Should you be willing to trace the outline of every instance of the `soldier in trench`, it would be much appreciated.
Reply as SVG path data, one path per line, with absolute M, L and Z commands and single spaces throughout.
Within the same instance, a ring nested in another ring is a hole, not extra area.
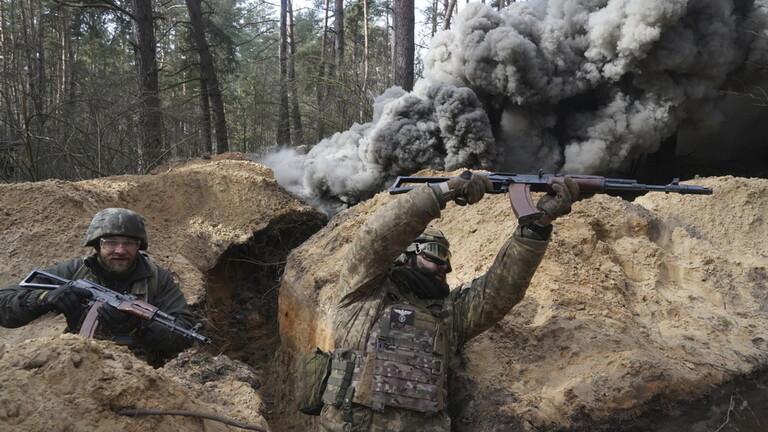
M 131 210 L 119 208 L 107 208 L 96 214 L 86 232 L 84 246 L 94 247 L 94 253 L 89 256 L 61 262 L 46 269 L 49 273 L 71 280 L 87 279 L 120 293 L 130 293 L 174 317 L 180 327 L 191 328 L 195 320 L 178 283 L 169 271 L 154 264 L 145 252 L 148 246 L 148 241 L 143 218 Z M 0 291 L 0 326 L 11 328 L 21 327 L 50 312 L 64 315 L 67 323 L 66 332 L 79 333 L 87 312 L 87 301 L 91 294 L 85 289 L 65 284 L 53 290 L 46 290 L 15 285 Z M 155 367 L 161 366 L 165 360 L 190 346 L 190 340 L 163 327 L 108 306 L 102 304 L 97 311 L 99 324 L 95 337 L 112 340 L 121 345 L 127 345 L 132 352 Z
M 441 184 L 421 186 L 389 203 L 361 227 L 347 254 L 338 284 L 339 297 L 335 325 L 335 347 L 330 378 L 324 393 L 320 424 L 320 431 L 450 431 L 451 419 L 446 411 L 448 398 L 447 373 L 452 360 L 462 345 L 499 321 L 522 299 L 547 247 L 554 219 L 570 212 L 572 202 L 579 198 L 579 186 L 567 176 L 553 185 L 554 194 L 544 195 L 536 205 L 544 213 L 540 220 L 516 228 L 498 253 L 487 273 L 463 286 L 450 290 L 446 282 L 446 274 L 453 270 L 448 240 L 439 229 L 428 224 L 439 216 L 447 202 L 461 198 L 474 205 L 492 188 L 486 176 L 473 175 L 469 180 L 458 177 Z

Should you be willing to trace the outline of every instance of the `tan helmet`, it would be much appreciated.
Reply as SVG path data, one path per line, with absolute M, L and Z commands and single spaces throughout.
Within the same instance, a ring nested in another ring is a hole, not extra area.
M 406 248 L 405 252 L 396 260 L 396 264 L 404 264 L 407 259 L 406 253 L 422 254 L 430 258 L 435 258 L 448 264 L 448 272 L 452 272 L 452 267 L 450 262 L 451 256 L 450 249 L 450 243 L 441 230 L 433 226 L 429 226 Z
M 106 236 L 124 236 L 136 238 L 140 240 L 140 250 L 146 250 L 148 246 L 147 235 L 143 218 L 138 214 L 130 210 L 122 208 L 108 208 L 100 211 L 96 214 L 86 232 L 84 246 L 88 246 L 97 247 L 100 238 Z
M 414 242 L 418 243 L 437 242 L 443 244 L 446 248 L 450 248 L 450 244 L 448 240 L 444 234 L 441 230 L 435 227 L 430 225 L 424 231 L 424 232 L 415 239 Z

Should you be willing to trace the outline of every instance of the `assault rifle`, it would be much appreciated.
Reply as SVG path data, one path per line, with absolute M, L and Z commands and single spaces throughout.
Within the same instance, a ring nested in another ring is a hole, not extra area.
M 565 174 L 546 174 L 541 173 L 532 175 L 505 173 L 475 173 L 488 177 L 494 188 L 487 193 L 508 193 L 513 210 L 520 224 L 525 224 L 540 218 L 542 214 L 533 203 L 530 192 L 545 192 L 549 194 L 555 194 L 551 188 L 552 181 L 556 178 L 564 178 Z M 688 194 L 712 194 L 712 188 L 680 184 L 677 178 L 667 185 L 653 185 L 641 184 L 632 179 L 616 179 L 599 176 L 583 175 L 569 175 L 579 186 L 581 194 L 588 195 L 596 193 L 606 193 L 621 194 L 651 192 L 658 192 Z M 452 177 L 411 177 L 399 176 L 389 190 L 391 194 L 398 194 L 406 192 L 418 186 L 402 186 L 407 184 L 420 183 L 434 184 L 448 181 Z M 460 177 L 469 180 L 473 174 L 469 171 L 464 171 Z M 456 199 L 456 203 L 460 205 L 466 204 L 466 200 Z
M 85 320 L 81 327 L 80 334 L 86 337 L 93 337 L 98 325 L 97 310 L 102 304 L 106 304 L 119 310 L 148 321 L 156 323 L 177 334 L 206 343 L 212 343 L 211 339 L 197 332 L 203 324 L 199 323 L 190 329 L 180 327 L 176 322 L 176 318 L 160 310 L 156 307 L 142 300 L 131 294 L 122 294 L 86 279 L 81 279 L 73 281 L 39 269 L 33 269 L 22 281 L 19 286 L 26 287 L 51 290 L 67 284 L 89 291 L 93 295 L 88 305 L 89 310 Z M 45 278 L 55 282 L 50 284 L 31 282 L 39 277 Z

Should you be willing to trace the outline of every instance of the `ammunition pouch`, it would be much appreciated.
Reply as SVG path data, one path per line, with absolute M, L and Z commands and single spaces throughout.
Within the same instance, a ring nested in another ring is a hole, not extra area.
M 351 404 L 354 391 L 354 387 L 352 384 L 354 374 L 360 360 L 362 360 L 362 352 L 345 348 L 341 348 L 334 351 L 331 355 L 331 363 L 330 374 L 321 400 L 326 404 L 332 405 L 338 408 L 343 406 L 346 403 Z
M 322 397 L 329 377 L 331 365 L 331 354 L 317 348 L 314 352 L 304 355 L 299 358 L 295 380 L 295 393 L 299 411 L 305 414 L 314 415 L 319 415 L 323 406 L 323 402 Z

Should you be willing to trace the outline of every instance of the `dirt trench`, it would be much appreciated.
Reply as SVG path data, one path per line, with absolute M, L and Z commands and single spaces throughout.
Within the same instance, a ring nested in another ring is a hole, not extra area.
M 56 181 L 0 186 L 0 238 L 5 246 L 0 261 L 0 281 L 10 286 L 35 267 L 57 262 L 80 250 L 82 235 L 92 215 L 101 208 L 119 206 L 134 208 L 148 219 L 152 259 L 175 273 L 206 326 L 201 332 L 214 338 L 214 346 L 190 348 L 161 369 L 152 369 L 115 344 L 63 335 L 60 317 L 45 317 L 21 329 L 0 329 L 0 430 L 155 430 L 160 432 L 230 430 L 193 420 L 164 417 L 129 419 L 115 415 L 114 408 L 128 407 L 209 412 L 246 422 L 267 425 L 273 432 L 317 430 L 316 418 L 300 414 L 294 407 L 292 361 L 314 346 L 330 349 L 339 265 L 355 232 L 363 221 L 392 198 L 383 193 L 328 220 L 277 186 L 268 169 L 243 160 L 210 160 L 179 166 L 151 176 L 128 176 L 73 183 Z M 454 431 L 745 431 L 763 431 L 768 422 L 760 408 L 766 406 L 766 313 L 767 306 L 765 222 L 767 186 L 764 180 L 726 177 L 695 180 L 696 184 L 715 187 L 713 197 L 644 196 L 632 202 L 599 195 L 579 203 L 558 224 L 555 237 L 525 299 L 506 318 L 467 346 L 451 391 Z M 448 207 L 438 224 L 453 240 L 457 265 L 451 284 L 455 286 L 482 273 L 514 225 L 506 197 L 491 197 L 470 208 Z M 55 416 L 36 416 L 38 406 L 46 406 Z
M 274 402 L 272 397 L 275 381 L 266 378 L 283 372 L 269 370 L 273 367 L 272 359 L 280 344 L 277 318 L 279 286 L 288 253 L 321 228 L 324 221 L 318 219 L 316 214 L 295 213 L 286 215 L 273 221 L 264 229 L 256 233 L 244 243 L 230 246 L 221 256 L 215 266 L 206 274 L 207 288 L 206 301 L 198 307 L 198 313 L 202 314 L 206 323 L 206 334 L 211 334 L 214 340 L 213 346 L 203 350 L 214 355 L 221 354 L 250 366 L 255 377 L 246 381 L 263 395 L 268 410 L 261 414 L 271 423 L 280 421 L 270 417 L 270 407 Z M 202 378 L 202 382 L 215 379 L 215 375 Z M 272 426 L 273 430 L 280 430 L 280 426 Z
M 644 432 L 648 431 L 665 432 L 709 432 L 713 431 L 724 432 L 762 432 L 768 429 L 768 412 L 765 408 L 768 404 L 768 368 L 738 377 L 727 383 L 712 390 L 708 396 L 682 404 L 673 404 L 661 401 L 656 402 L 641 416 L 614 426 L 607 430 L 619 430 L 629 432 Z
M 759 410 L 768 404 L 765 392 L 766 327 L 765 230 L 765 180 L 724 177 L 695 179 L 694 184 L 715 189 L 711 197 L 659 194 L 648 194 L 631 201 L 599 194 L 576 204 L 572 213 L 558 221 L 553 239 L 524 299 L 501 321 L 465 345 L 450 386 L 453 432 L 711 431 L 722 430 L 764 431 L 767 423 Z M 332 320 L 339 261 L 359 226 L 392 198 L 381 194 L 334 217 L 322 230 L 292 252 L 281 288 L 281 305 L 295 305 L 279 317 L 284 363 L 313 347 L 332 348 Z M 448 283 L 455 287 L 481 274 L 516 223 L 509 216 L 509 202 L 501 197 L 490 197 L 472 207 L 447 206 L 441 218 L 435 222 L 451 239 L 456 265 Z M 273 426 L 275 430 L 316 430 L 316 420 L 296 417 L 289 389 L 280 389 L 275 397 L 281 420 L 294 415 L 293 423 Z

